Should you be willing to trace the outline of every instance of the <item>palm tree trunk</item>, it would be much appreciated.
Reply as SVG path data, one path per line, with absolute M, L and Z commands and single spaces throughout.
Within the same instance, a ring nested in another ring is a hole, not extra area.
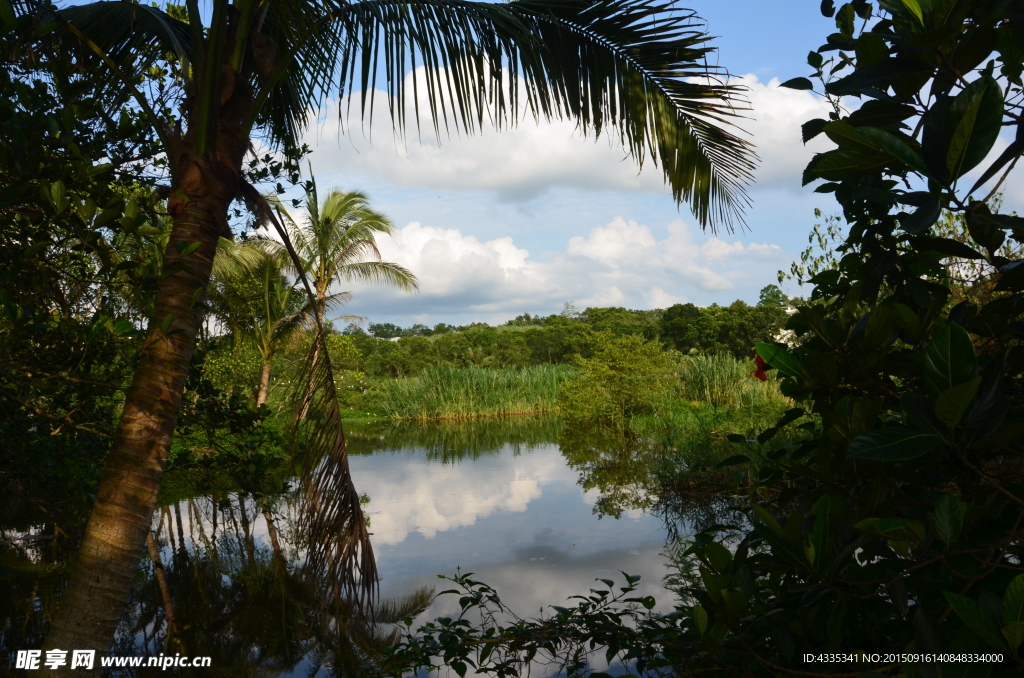
M 258 407 L 266 402 L 268 394 L 271 370 L 271 366 L 269 362 L 265 362 L 262 366 L 261 372 L 259 389 L 256 401 L 256 406 Z
M 227 205 L 236 192 L 209 180 L 193 200 L 187 197 L 193 181 L 174 187 L 168 207 L 173 217 L 173 226 L 163 266 L 182 265 L 180 271 L 160 281 L 155 300 L 155 312 L 126 398 L 121 419 L 101 478 L 99 488 L 71 577 L 44 646 L 49 649 L 93 649 L 103 656 L 110 649 L 119 618 L 123 610 L 142 557 L 172 439 L 201 317 L 193 311 L 193 305 L 208 284 L 220 228 Z M 176 244 L 201 242 L 199 249 L 182 258 Z M 209 194 L 220 187 L 220 200 Z M 73 676 L 67 665 L 62 670 Z

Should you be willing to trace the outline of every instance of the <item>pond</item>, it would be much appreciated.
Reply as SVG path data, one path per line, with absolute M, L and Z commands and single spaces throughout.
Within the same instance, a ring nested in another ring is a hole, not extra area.
M 521 418 L 453 424 L 349 426 L 349 464 L 367 516 L 380 579 L 380 594 L 397 620 L 411 613 L 420 621 L 458 613 L 457 596 L 442 596 L 430 602 L 426 592 L 451 587 L 437 576 L 466 572 L 496 588 L 504 603 L 521 616 L 535 616 L 573 595 L 587 592 L 597 578 L 622 579 L 620 572 L 641 576 L 638 594 L 655 596 L 662 610 L 672 609 L 673 596 L 661 583 L 669 571 L 665 545 L 688 531 L 694 506 L 672 508 L 651 486 L 660 455 L 634 441 L 603 431 L 566 432 L 555 418 Z M 212 495 L 182 495 L 159 509 L 154 522 L 161 571 L 146 562 L 120 629 L 120 654 L 151 654 L 174 651 L 212 656 L 214 666 L 235 667 L 224 675 L 326 676 L 344 673 L 346 647 L 383 642 L 395 627 L 346 628 L 312 612 L 301 592 L 301 543 L 296 482 L 285 482 L 280 494 L 260 500 L 231 490 Z M 164 601 L 172 607 L 177 634 L 168 642 Z

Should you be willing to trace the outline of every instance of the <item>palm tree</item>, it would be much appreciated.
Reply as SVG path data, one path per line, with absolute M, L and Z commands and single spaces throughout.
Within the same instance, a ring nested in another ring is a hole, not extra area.
M 186 0 L 186 12 L 124 1 L 99 1 L 54 11 L 27 1 L 2 3 L 16 13 L 35 12 L 56 31 L 39 31 L 40 38 L 82 47 L 75 68 L 105 69 L 110 83 L 95 99 L 108 102 L 112 111 L 131 98 L 159 135 L 169 180 L 167 206 L 173 224 L 148 328 L 70 581 L 45 645 L 107 651 L 144 550 L 201 320 L 200 301 L 209 283 L 218 237 L 231 237 L 227 211 L 235 200 L 244 199 L 263 224 L 271 223 L 286 237 L 267 202 L 247 180 L 242 163 L 256 139 L 293 157 L 310 111 L 330 92 L 351 102 L 358 95 L 357 113 L 372 110 L 372 93 L 384 68 L 395 129 L 404 130 L 409 111 L 419 117 L 421 96 L 431 125 L 473 133 L 487 118 L 500 127 L 516 124 L 525 112 L 537 118 L 565 117 L 598 134 L 611 127 L 636 161 L 658 160 L 675 199 L 688 202 L 702 226 L 731 226 L 741 215 L 754 161 L 752 146 L 729 130 L 738 89 L 712 77 L 725 72 L 708 65 L 709 39 L 695 15 L 664 0 L 514 0 L 505 4 L 459 0 L 210 0 L 210 13 L 201 12 L 198 0 Z M 325 455 L 308 493 L 311 558 L 339 579 L 339 587 L 372 596 L 376 568 L 349 468 L 327 350 L 308 373 L 318 396 L 311 405 L 325 408 L 306 446 Z M 424 67 L 425 81 L 415 81 L 410 102 L 405 76 L 409 67 Z
M 259 383 L 255 399 L 257 407 L 265 403 L 268 395 L 272 363 L 280 350 L 298 337 L 300 331 L 307 327 L 313 310 L 310 304 L 302 304 L 298 291 L 282 274 L 284 260 L 278 252 L 268 252 L 256 242 L 248 241 L 237 244 L 222 238 L 215 261 L 213 275 L 215 284 L 211 286 L 212 307 L 231 332 L 234 341 L 252 340 L 260 356 L 261 368 Z
M 328 295 L 330 286 L 335 283 L 361 282 L 391 285 L 410 292 L 418 288 L 418 281 L 412 272 L 398 264 L 383 261 L 376 242 L 377 234 L 392 235 L 395 227 L 386 216 L 371 209 L 366 195 L 358 191 L 344 192 L 334 188 L 322 203 L 318 202 L 317 185 L 313 180 L 305 204 L 306 214 L 302 224 L 298 224 L 284 210 L 287 232 L 301 265 L 301 270 L 292 270 L 297 275 L 305 273 L 310 282 L 317 301 L 314 311 L 318 322 L 322 322 L 333 298 L 340 303 L 348 302 L 348 296 Z M 265 243 L 270 251 L 286 256 L 284 244 L 269 240 Z

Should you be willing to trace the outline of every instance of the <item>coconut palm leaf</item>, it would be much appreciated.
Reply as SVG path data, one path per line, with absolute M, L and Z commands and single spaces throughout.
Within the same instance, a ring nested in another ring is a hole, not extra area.
M 322 611 L 341 600 L 349 600 L 369 610 L 376 595 L 378 581 L 375 562 L 362 508 L 347 462 L 347 447 L 342 427 L 340 406 L 321 313 L 323 301 L 314 292 L 306 275 L 302 273 L 299 278 L 314 309 L 312 315 L 314 334 L 308 358 L 293 382 L 292 396 L 294 411 L 303 414 L 293 420 L 293 455 L 301 470 L 302 499 L 300 526 L 307 541 L 303 573 L 310 591 L 318 591 L 317 603 Z M 301 272 L 302 263 L 283 222 L 273 210 L 269 201 L 250 185 L 245 185 L 242 192 L 258 222 L 275 228 L 294 267 Z
M 678 9 L 673 2 L 618 0 L 521 0 L 495 4 L 441 0 L 404 2 L 382 1 L 343 4 L 338 12 L 342 96 L 358 95 L 362 115 L 372 113 L 373 89 L 381 69 L 386 80 L 391 114 L 399 130 L 404 130 L 411 112 L 419 126 L 422 101 L 436 132 L 456 130 L 472 132 L 489 122 L 499 127 L 515 124 L 524 111 L 537 118 L 566 117 L 598 135 L 613 127 L 626 150 L 641 164 L 647 157 L 660 163 L 676 200 L 689 202 L 701 225 L 730 227 L 741 220 L 755 159 L 749 144 L 730 129 L 740 89 L 714 80 L 727 74 L 706 64 L 711 48 L 703 25 L 692 12 Z M 410 67 L 425 66 L 422 81 L 405 77 Z
M 440 131 L 475 132 L 487 122 L 500 128 L 516 124 L 524 114 L 537 118 L 563 117 L 577 121 L 583 131 L 599 135 L 612 128 L 629 154 L 641 164 L 649 159 L 659 163 L 677 201 L 689 203 L 701 226 L 730 228 L 741 221 L 755 160 L 752 148 L 733 128 L 742 89 L 722 82 L 727 73 L 707 64 L 710 40 L 696 14 L 663 0 L 516 0 L 507 4 L 449 0 L 318 2 L 308 0 L 266 0 L 255 9 L 261 19 L 253 25 L 273 44 L 270 73 L 250 76 L 259 89 L 248 124 L 262 129 L 270 142 L 296 147 L 311 110 L 330 94 L 353 102 L 358 99 L 358 112 L 369 118 L 378 78 L 385 78 L 392 120 L 399 133 L 412 121 L 418 129 L 424 121 Z M 134 64 L 149 43 L 202 65 L 203 54 L 193 54 L 190 27 L 155 8 L 124 2 L 99 2 L 60 10 L 59 15 L 80 30 L 119 64 Z M 422 78 L 407 78 L 409 70 L 424 66 Z

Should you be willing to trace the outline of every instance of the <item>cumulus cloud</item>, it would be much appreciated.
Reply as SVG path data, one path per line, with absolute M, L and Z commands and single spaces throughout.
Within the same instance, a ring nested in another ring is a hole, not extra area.
M 562 120 L 536 122 L 528 117 L 517 127 L 499 133 L 488 127 L 475 136 L 437 134 L 426 124 L 418 136 L 412 123 L 408 140 L 396 140 L 391 131 L 386 92 L 375 92 L 373 128 L 354 124 L 346 135 L 340 135 L 337 121 L 349 113 L 334 103 L 323 112 L 321 125 L 312 125 L 305 140 L 314 150 L 313 161 L 319 173 L 359 171 L 395 184 L 431 189 L 486 190 L 505 201 L 528 201 L 555 187 L 626 191 L 665 192 L 661 169 L 648 161 L 642 170 L 628 156 L 613 135 L 597 140 L 581 133 L 574 122 Z M 739 123 L 756 145 L 761 159 L 755 190 L 766 187 L 800 189 L 800 173 L 820 141 L 804 147 L 800 138 L 800 122 L 827 115 L 829 106 L 809 92 L 779 88 L 777 78 L 763 84 L 755 75 L 744 75 L 735 81 L 746 86 L 752 110 Z M 423 77 L 421 71 L 406 77 Z
M 477 520 L 498 512 L 523 512 L 542 492 L 542 487 L 553 482 L 572 483 L 576 477 L 557 455 L 532 455 L 520 457 L 505 454 L 495 461 L 490 473 L 483 474 L 471 466 L 430 464 L 407 458 L 389 466 L 386 474 L 368 472 L 364 469 L 354 471 L 359 477 L 359 489 L 370 496 L 369 513 L 376 546 L 401 544 L 413 532 L 431 540 L 440 532 L 475 524 Z
M 680 219 L 668 224 L 666 237 L 658 238 L 648 226 L 617 216 L 608 223 L 592 229 L 587 235 L 569 238 L 564 250 L 539 261 L 507 236 L 484 242 L 455 228 L 440 228 L 412 222 L 379 243 L 383 258 L 409 267 L 420 279 L 420 294 L 410 295 L 386 288 L 363 286 L 353 288 L 355 299 L 348 312 L 370 315 L 384 306 L 396 314 L 419 314 L 423 318 L 455 313 L 487 314 L 497 320 L 526 311 L 552 311 L 571 298 L 579 307 L 619 305 L 634 308 L 662 308 L 689 300 L 730 302 L 738 296 L 751 296 L 789 260 L 789 254 L 776 245 L 721 240 L 715 236 L 696 242 L 692 229 Z

